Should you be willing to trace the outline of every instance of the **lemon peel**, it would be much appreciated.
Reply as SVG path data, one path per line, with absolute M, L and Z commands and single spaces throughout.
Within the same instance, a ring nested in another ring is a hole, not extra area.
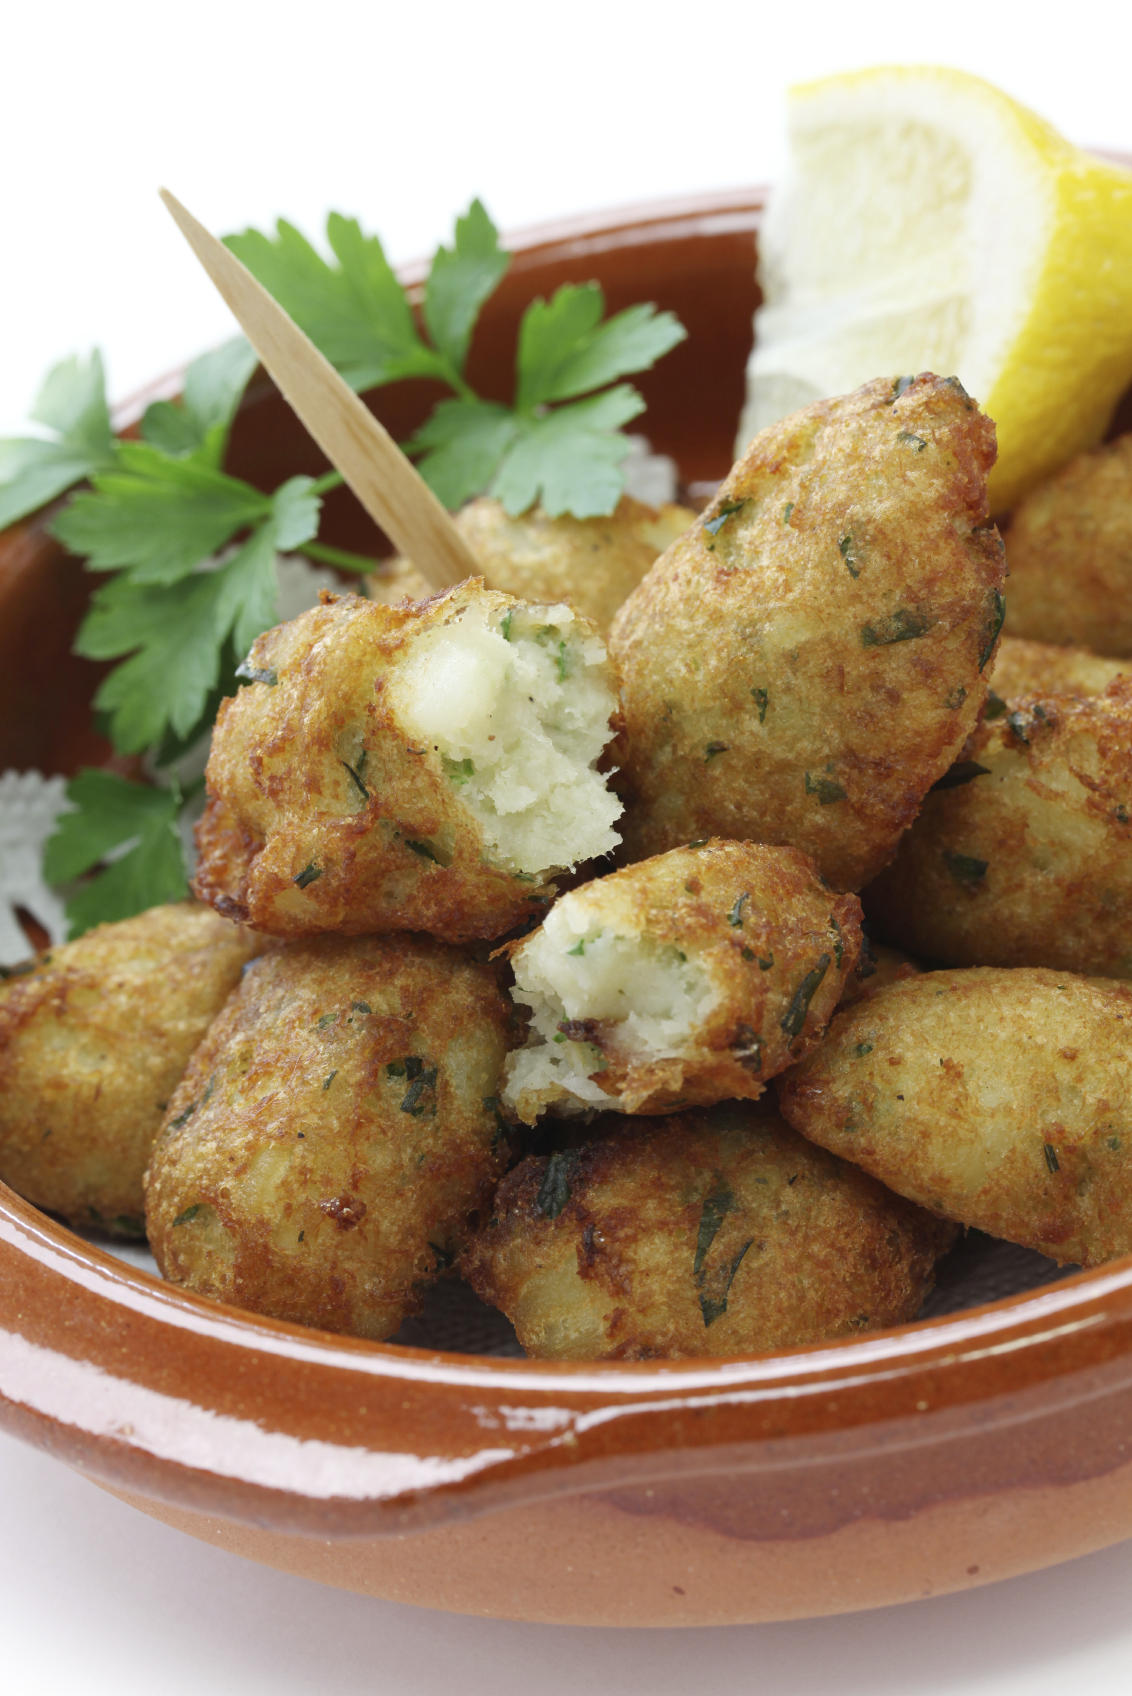
M 999 458 L 988 484 L 992 512 L 1005 512 L 1032 486 L 1102 438 L 1117 401 L 1132 380 L 1132 172 L 1099 160 L 1068 143 L 1045 121 L 982 79 L 944 67 L 878 67 L 803 85 L 790 93 L 791 163 L 760 232 L 760 280 L 763 288 L 739 441 L 740 451 L 758 429 L 813 399 L 847 392 L 873 377 L 928 369 L 958 378 L 998 425 Z

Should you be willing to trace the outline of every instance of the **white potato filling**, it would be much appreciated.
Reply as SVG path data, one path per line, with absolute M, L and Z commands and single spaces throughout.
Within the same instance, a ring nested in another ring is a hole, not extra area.
M 514 1107 L 527 1092 L 564 1091 L 577 1098 L 578 1106 L 617 1104 L 591 1077 L 607 1063 L 597 1045 L 565 1036 L 558 1026 L 572 1020 L 617 1021 L 615 1039 L 619 1058 L 642 1064 L 681 1056 L 717 1002 L 717 991 L 703 967 L 676 948 L 643 936 L 625 936 L 602 924 L 599 915 L 573 894 L 557 902 L 540 929 L 515 953 L 513 1000 L 533 1008 L 528 1046 L 507 1057 L 502 1099 Z
M 623 808 L 593 766 L 611 736 L 609 720 L 617 704 L 606 650 L 600 636 L 588 634 L 569 605 L 498 607 L 486 599 L 465 604 L 453 618 L 422 635 L 390 680 L 390 697 L 398 722 L 411 736 L 429 741 L 440 757 L 454 792 L 482 826 L 490 859 L 524 873 L 537 874 L 609 852 L 621 839 L 611 827 Z

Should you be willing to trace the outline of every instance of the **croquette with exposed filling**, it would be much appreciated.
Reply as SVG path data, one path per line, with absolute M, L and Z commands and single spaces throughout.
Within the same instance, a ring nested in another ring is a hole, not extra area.
M 478 1209 L 486 1206 L 509 1154 L 495 1100 L 509 1012 L 490 969 L 425 936 L 328 937 L 282 946 L 249 969 L 238 991 L 202 1043 L 171 1100 L 146 1178 L 146 1215 L 151 1247 L 166 1280 L 257 1313 L 342 1333 L 382 1339 L 420 1307 L 421 1294 L 460 1250 Z
M 487 496 L 469 502 L 454 519 L 489 585 L 531 602 L 568 601 L 606 633 L 618 609 L 663 551 L 696 520 L 695 511 L 670 502 L 656 509 L 624 495 L 610 516 L 579 519 L 567 513 L 551 519 L 538 504 L 519 516 L 510 516 L 500 502 Z M 428 598 L 432 591 L 408 560 L 397 558 L 383 562 L 368 582 L 372 597 L 390 604 Z
M 931 785 L 951 766 L 978 719 L 1003 612 L 1004 556 L 996 531 L 987 525 L 986 477 L 995 456 L 994 427 L 955 380 L 925 376 L 873 381 L 846 397 L 816 403 L 758 434 L 701 519 L 659 559 L 615 619 L 609 645 L 622 674 L 624 727 L 615 752 L 626 802 L 624 859 L 635 859 L 711 835 L 793 845 L 810 854 L 835 888 L 858 890 L 888 862 Z
M 72 942 L 61 944 L 0 982 L 0 1178 L 27 1199 L 79 1226 L 137 1238 L 144 1234 L 142 1177 L 163 1115 L 192 1054 L 239 981 L 242 968 L 268 945 L 265 939 L 188 902 L 159 906 L 128 919 L 101 925 Z
M 1038 1251 L 1061 1262 L 1094 1266 L 1132 1250 L 1132 984 L 1034 968 L 976 968 L 928 973 L 895 983 L 836 1015 L 821 1046 L 776 1082 L 784 1118 L 815 1143 L 856 1164 L 897 1192 L 947 1218 Z
M 532 1009 L 528 1044 L 508 1056 L 502 1100 L 530 1125 L 546 1107 L 565 1113 L 611 1106 L 629 1114 L 667 1111 L 734 1098 L 756 1099 L 771 1077 L 813 1046 L 834 1008 L 861 951 L 860 907 L 855 897 L 832 895 L 806 856 L 791 848 L 712 840 L 655 857 L 577 888 L 556 903 L 540 928 L 516 945 L 514 1001 Z
M 1057 695 L 1013 701 L 1007 714 L 979 727 L 964 751 L 964 757 L 928 797 L 918 818 L 903 838 L 896 859 L 865 892 L 866 911 L 877 934 L 940 965 L 1040 966 L 1132 979 L 1132 677 L 1125 677 L 1098 696 Z
M 738 1355 L 858 1334 L 914 1319 L 932 1283 L 934 1263 L 953 1241 L 954 1228 L 894 1195 L 852 1165 L 830 1157 L 790 1131 L 769 1102 L 735 1103 L 655 1120 L 598 1120 L 592 1129 L 612 1133 L 583 1147 L 525 1159 L 497 1190 L 491 1221 L 473 1239 L 460 1267 L 481 1297 L 507 1313 L 527 1354 L 540 1360 L 645 1359 Z
M 197 893 L 219 910 L 278 936 L 423 930 L 451 942 L 494 937 L 542 912 L 553 894 L 552 872 L 608 851 L 620 840 L 612 825 L 622 809 L 595 766 L 610 736 L 617 701 L 615 676 L 596 628 L 565 605 L 524 604 L 471 580 L 419 606 L 392 608 L 352 596 L 334 598 L 258 638 L 241 672 L 248 684 L 221 706 L 207 772 L 209 801 L 198 831 Z

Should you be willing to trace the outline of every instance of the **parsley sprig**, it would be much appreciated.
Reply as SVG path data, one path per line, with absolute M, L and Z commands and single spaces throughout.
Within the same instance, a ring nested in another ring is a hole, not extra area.
M 105 771 L 84 771 L 67 786 L 71 807 L 47 847 L 44 874 L 53 883 L 83 881 L 66 908 L 72 935 L 180 895 L 188 888 L 178 820 L 195 786 L 181 787 L 171 768 L 209 732 L 220 700 L 238 687 L 239 663 L 257 635 L 276 621 L 276 557 L 294 550 L 347 571 L 366 572 L 373 562 L 318 541 L 322 495 L 341 482 L 339 475 L 293 477 L 268 494 L 223 469 L 231 425 L 257 358 L 241 336 L 192 363 L 179 400 L 152 403 L 140 423 L 140 441 L 114 438 L 100 354 L 66 360 L 49 373 L 31 416 L 45 433 L 0 443 L 0 528 L 13 523 L 82 485 L 49 523 L 54 534 L 93 571 L 105 574 L 76 638 L 75 651 L 97 661 L 117 661 L 94 696 L 100 724 L 120 754 L 144 756 L 154 783 L 133 782 Z M 328 260 L 282 219 L 273 238 L 249 229 L 227 243 L 359 392 L 411 377 L 439 381 L 453 391 L 405 446 L 442 502 L 454 509 L 476 494 L 491 493 L 515 516 L 540 500 L 548 515 L 598 516 L 612 512 L 623 490 L 622 463 L 629 449 L 621 428 L 644 410 L 644 400 L 622 377 L 648 368 L 686 336 L 674 315 L 640 304 L 608 318 L 598 284 L 567 285 L 527 306 L 520 327 L 513 406 L 483 399 L 470 386 L 465 370 L 478 316 L 511 263 L 478 199 L 433 258 L 418 316 L 376 238 L 336 212 L 327 219 Z

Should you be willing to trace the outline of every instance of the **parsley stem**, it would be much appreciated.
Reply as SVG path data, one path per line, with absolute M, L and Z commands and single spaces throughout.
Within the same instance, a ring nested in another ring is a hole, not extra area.
M 309 495 L 320 496 L 343 485 L 344 481 L 342 474 L 335 470 L 331 470 L 313 481 L 308 491 Z
M 335 566 L 344 571 L 362 574 L 369 574 L 376 570 L 380 562 L 375 558 L 363 556 L 335 548 L 325 544 L 312 541 L 305 543 L 296 551 L 312 559 Z

